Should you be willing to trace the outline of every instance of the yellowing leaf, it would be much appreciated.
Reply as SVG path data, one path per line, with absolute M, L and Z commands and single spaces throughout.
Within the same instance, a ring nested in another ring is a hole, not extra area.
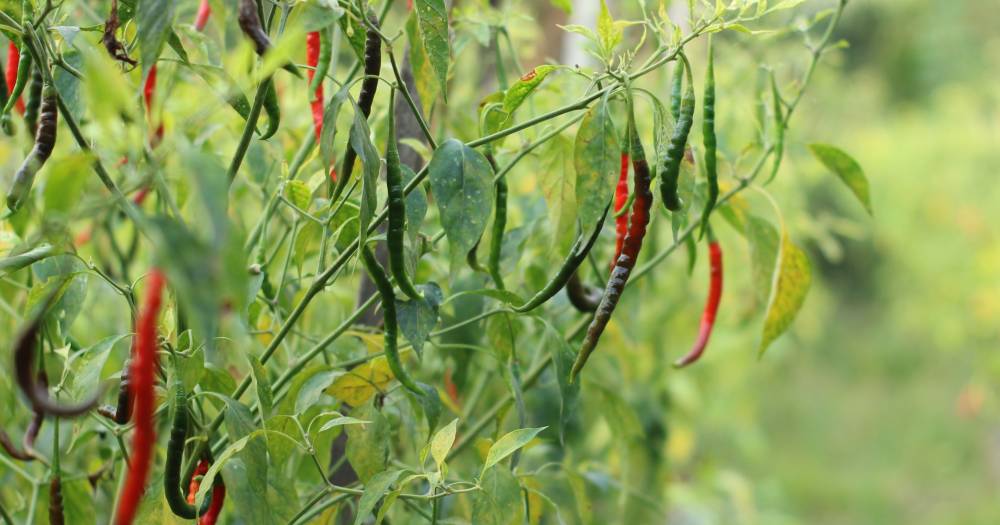
M 811 282 L 811 267 L 807 255 L 790 240 L 787 231 L 783 229 L 777 260 L 773 277 L 770 297 L 768 303 L 759 353 L 762 355 L 770 344 L 788 329 L 804 302 Z
M 387 360 L 383 355 L 351 370 L 336 380 L 325 392 L 352 406 L 359 406 L 371 398 L 376 392 L 385 390 L 394 377 L 389 368 Z

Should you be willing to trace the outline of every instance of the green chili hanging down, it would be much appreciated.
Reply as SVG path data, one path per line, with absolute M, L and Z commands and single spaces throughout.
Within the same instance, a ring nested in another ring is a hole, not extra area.
M 702 214 L 700 236 L 704 235 L 708 225 L 708 220 L 718 198 L 719 190 L 717 168 L 717 140 L 715 126 L 715 99 L 714 54 L 713 39 L 709 35 L 708 44 L 708 62 L 706 73 L 703 101 L 703 122 L 704 164 L 708 187 L 707 200 Z
M 600 290 L 588 286 L 582 282 L 577 273 L 574 273 L 566 284 L 567 295 L 572 305 L 580 312 L 589 313 L 596 311 L 600 303 L 601 298 L 601 294 Z
M 681 96 L 684 74 L 684 67 L 680 62 L 676 62 L 671 82 L 670 105 L 671 114 L 675 123 L 679 120 L 681 112 Z
M 98 408 L 98 413 L 120 425 L 124 425 L 130 420 L 131 414 L 131 399 L 129 394 L 130 384 L 129 376 L 130 360 L 126 360 L 121 370 L 120 377 L 119 389 L 116 407 L 104 406 Z M 130 350 L 130 359 L 132 354 Z
M 679 116 L 675 123 L 675 127 L 662 162 L 660 188 L 661 196 L 664 205 L 668 210 L 675 211 L 681 208 L 681 204 L 678 194 L 678 180 L 681 163 L 684 158 L 687 140 L 693 123 L 693 116 L 695 109 L 695 98 L 691 68 L 685 55 L 681 54 L 683 66 L 686 71 L 687 85 L 682 98 L 679 110 Z
M 599 306 L 589 326 L 582 346 L 570 374 L 570 381 L 574 381 L 595 348 L 623 292 L 640 252 L 648 223 L 653 196 L 650 190 L 650 170 L 635 126 L 634 109 L 631 94 L 627 96 L 628 108 L 628 134 L 629 152 L 633 167 L 633 175 L 634 199 L 630 216 L 629 228 L 624 240 L 622 252 L 614 266 Z
M 12 110 L 18 102 L 31 77 L 32 61 L 30 53 L 21 53 L 18 61 L 16 81 L 12 88 L 0 115 L 0 122 L 5 130 L 10 128 L 10 114 Z
M 33 70 L 26 100 L 26 107 L 24 117 L 28 131 L 33 137 L 37 131 L 37 126 L 42 96 L 43 80 L 40 67 L 32 67 Z
M 398 330 L 394 290 L 384 270 L 375 257 L 370 248 L 366 246 L 361 249 L 362 261 L 366 268 L 380 295 L 382 307 L 384 324 L 384 351 L 390 368 L 397 380 L 405 387 L 419 397 L 425 396 L 424 391 L 412 378 L 403 366 L 399 354 L 397 344 Z
M 400 159 L 396 140 L 394 110 L 393 112 L 395 92 L 390 92 L 386 154 L 386 180 L 388 192 L 387 210 L 388 214 L 387 241 L 389 253 L 389 263 L 392 274 L 401 290 L 412 299 L 420 300 L 422 296 L 407 275 L 405 267 L 405 247 L 404 242 L 405 234 L 406 208 Z
M 164 471 L 164 494 L 170 508 L 175 515 L 185 519 L 193 519 L 206 513 L 211 504 L 211 495 L 205 499 L 200 509 L 189 503 L 182 490 L 180 473 L 188 426 L 188 416 L 185 393 L 181 381 L 175 381 L 175 412 L 170 437 L 168 442 L 167 455 Z
M 7 194 L 6 203 L 10 211 L 16 211 L 28 196 L 36 174 L 50 156 L 55 144 L 56 138 L 58 109 L 56 90 L 50 85 L 46 84 L 43 88 L 43 92 L 38 125 L 34 146 L 20 167 L 15 173 L 11 187 Z
M 520 313 L 528 312 L 543 304 L 565 287 L 592 248 L 600 234 L 608 213 L 608 208 L 606 208 L 590 237 L 585 240 L 581 237 L 577 242 L 555 277 L 529 300 L 520 306 L 512 306 L 510 310 Z
M 0 429 L 0 447 L 12 458 L 27 462 L 35 460 L 34 449 L 34 445 L 44 421 L 44 413 L 35 409 L 32 419 L 25 432 L 22 442 L 23 448 L 19 449 L 15 446 L 9 435 L 2 429 Z M 43 368 L 39 368 L 36 381 L 40 385 L 47 388 L 48 384 L 47 377 Z
M 278 129 L 280 122 L 281 114 L 275 87 L 272 77 L 265 80 L 269 85 L 268 89 L 266 90 L 263 103 L 263 107 L 268 117 L 268 124 L 266 130 L 261 134 L 260 139 L 265 140 L 273 136 Z
M 381 40 L 377 30 L 379 24 L 377 18 L 373 13 L 369 13 L 369 27 L 366 32 L 366 37 L 364 59 L 364 75 L 358 97 L 357 104 L 365 118 L 369 118 L 379 82 L 378 76 L 381 69 Z M 357 154 L 349 144 L 345 151 L 341 168 L 333 195 L 334 202 L 338 199 L 350 180 Z
M 505 177 L 501 177 L 495 184 L 494 218 L 490 242 L 490 248 L 487 265 L 487 269 L 497 288 L 503 290 L 505 286 L 500 271 L 500 262 L 504 235 L 507 221 L 508 187 Z M 495 175 L 498 171 L 497 164 L 492 152 L 487 152 L 486 157 Z

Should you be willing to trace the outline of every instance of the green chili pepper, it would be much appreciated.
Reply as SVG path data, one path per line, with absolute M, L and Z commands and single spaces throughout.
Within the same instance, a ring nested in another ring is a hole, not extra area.
M 504 176 L 495 182 L 495 209 L 488 261 L 488 271 L 498 289 L 506 289 L 500 271 L 500 263 L 503 239 L 507 220 L 507 213 L 508 187 Z M 493 170 L 494 175 L 498 170 L 494 155 L 490 152 L 485 155 Z
M 273 136 L 278 129 L 280 123 L 281 113 L 273 80 L 270 78 L 266 81 L 269 85 L 264 96 L 263 107 L 268 117 L 268 126 L 260 137 L 261 140 L 265 140 Z
M 677 189 L 680 166 L 685 154 L 687 139 L 693 123 L 693 115 L 695 108 L 695 98 L 691 68 L 686 57 L 682 52 L 683 67 L 686 71 L 687 85 L 680 104 L 679 117 L 675 123 L 675 127 L 662 162 L 660 187 L 661 195 L 664 205 L 668 210 L 675 211 L 680 209 L 681 205 Z
M 37 122 L 40 109 L 43 81 L 40 67 L 32 67 L 33 71 L 30 84 L 28 88 L 24 117 L 29 133 L 34 136 L 37 130 Z
M 10 113 L 14 106 L 26 87 L 31 76 L 32 62 L 30 53 L 25 52 L 20 54 L 16 81 L 2 110 L 2 115 L 0 115 L 0 120 L 5 129 L 10 128 Z
M 181 488 L 180 472 L 188 425 L 188 416 L 185 393 L 181 381 L 175 381 L 175 412 L 168 445 L 164 474 L 164 495 L 173 513 L 178 516 L 185 519 L 193 519 L 206 513 L 211 504 L 211 495 L 205 499 L 200 509 L 189 504 Z
M 309 93 L 314 93 L 322 83 L 329 71 L 330 66 L 332 62 L 332 40 L 329 34 L 329 28 L 319 31 L 320 40 L 319 55 L 314 71 L 314 75 L 310 84 Z
M 395 302 L 395 294 L 392 286 L 382 266 L 378 262 L 369 247 L 365 246 L 361 250 L 361 259 L 377 289 L 381 298 L 384 327 L 384 350 L 390 369 L 399 382 L 418 397 L 423 397 L 425 393 L 408 373 L 402 364 L 397 347 L 398 329 Z
M 514 312 L 521 313 L 530 311 L 543 304 L 565 287 L 594 245 L 602 230 L 608 209 L 606 208 L 590 237 L 586 239 L 580 238 L 554 278 L 530 299 L 521 305 L 510 307 Z
M 36 174 L 50 156 L 55 144 L 56 138 L 58 112 L 56 90 L 50 85 L 46 84 L 43 88 L 43 92 L 37 129 L 34 146 L 20 167 L 14 175 L 12 185 L 6 197 L 7 206 L 12 211 L 16 211 L 28 196 Z
M 714 50 L 713 41 L 710 35 L 708 42 L 708 61 L 705 82 L 703 102 L 703 123 L 704 163 L 706 176 L 708 184 L 708 191 L 707 200 L 702 214 L 700 236 L 703 236 L 707 228 L 709 217 L 718 198 L 719 191 L 717 171 L 717 140 L 715 126 L 715 90 L 714 67 Z
M 681 93 L 683 84 L 684 68 L 680 62 L 677 62 L 674 69 L 671 83 L 670 104 L 670 111 L 675 123 L 679 120 L 681 111 Z
M 390 94 L 386 154 L 386 180 L 388 192 L 388 214 L 387 243 L 389 251 L 389 261 L 392 274 L 401 290 L 412 299 L 420 300 L 422 296 L 415 287 L 406 273 L 404 261 L 405 257 L 405 247 L 404 242 L 405 234 L 406 208 L 401 169 L 395 130 L 394 105 L 395 89 Z

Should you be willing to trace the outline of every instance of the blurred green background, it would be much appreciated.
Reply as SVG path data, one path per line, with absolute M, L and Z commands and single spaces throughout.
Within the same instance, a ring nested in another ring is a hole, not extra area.
M 850 41 L 850 47 L 826 57 L 792 127 L 792 156 L 771 192 L 783 206 L 797 208 L 789 227 L 810 252 L 816 281 L 793 330 L 758 363 L 752 341 L 757 325 L 751 322 L 740 335 L 740 313 L 734 311 L 738 282 L 727 288 L 730 309 L 721 313 L 718 337 L 703 363 L 690 373 L 669 373 L 676 406 L 669 446 L 681 486 L 671 493 L 685 517 L 677 522 L 759 523 L 864 524 L 1000 524 L 1000 429 L 994 384 L 1000 369 L 1000 186 L 996 182 L 1000 167 L 1000 13 L 995 2 L 884 0 L 850 2 L 837 35 Z M 876 216 L 871 220 L 807 153 L 806 142 L 834 143 L 854 155 L 869 177 Z M 685 490 L 684 479 L 711 486 L 713 490 Z M 730 268 L 746 264 L 746 256 L 733 254 Z M 692 285 L 698 290 L 703 281 L 697 273 Z M 656 322 L 636 324 L 657 330 Z

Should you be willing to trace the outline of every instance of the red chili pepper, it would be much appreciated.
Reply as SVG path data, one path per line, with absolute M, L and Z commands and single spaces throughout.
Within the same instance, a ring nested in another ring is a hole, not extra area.
M 320 33 L 317 31 L 307 33 L 306 40 L 306 59 L 308 67 L 307 75 L 311 86 L 315 75 L 315 68 L 318 63 L 320 52 Z M 310 101 L 315 132 L 317 141 L 319 140 L 322 129 L 323 117 L 324 110 L 323 105 L 324 95 L 321 81 L 317 86 L 312 98 Z
M 152 114 L 153 98 L 155 93 L 157 74 L 157 67 L 155 63 L 149 70 L 143 89 L 143 95 L 148 119 L 152 120 Z M 164 129 L 162 122 L 157 125 L 150 145 L 155 148 L 162 140 Z
M 624 241 L 628 228 L 629 220 L 628 213 L 623 213 L 622 209 L 628 201 L 629 190 L 628 183 L 628 177 L 629 155 L 627 151 L 621 152 L 621 160 L 620 177 L 616 189 L 614 201 L 614 210 L 617 215 L 616 220 L 616 240 L 615 253 L 610 266 L 613 270 L 616 261 L 621 254 Z
M 195 19 L 194 26 L 197 31 L 203 31 L 211 14 L 211 7 L 208 0 L 201 0 Z
M 20 56 L 19 49 L 13 41 L 10 41 L 8 47 L 7 64 L 5 73 L 8 93 L 12 92 L 17 79 Z M 20 114 L 24 114 L 25 108 L 23 98 L 19 97 L 15 107 Z
M 223 483 L 217 480 L 216 484 L 213 487 L 211 503 L 205 514 L 202 515 L 198 521 L 199 525 L 215 525 L 220 513 L 224 502 L 225 494 L 225 487 Z M 189 504 L 194 505 L 196 500 L 196 495 L 200 487 L 201 481 L 200 476 L 204 476 L 207 472 L 210 465 L 208 461 L 204 460 L 200 460 L 192 476 L 189 486 L 187 500 Z
M 700 324 L 699 335 L 693 347 L 688 354 L 675 362 L 674 366 L 680 368 L 693 363 L 701 357 L 706 347 L 713 328 L 721 297 L 723 282 L 723 270 L 722 251 L 718 241 L 712 237 L 711 230 L 709 230 L 709 237 L 710 287 L 707 301 Z
M 133 400 L 133 412 L 135 427 L 132 442 L 132 453 L 126 478 L 119 501 L 116 517 L 116 525 L 127 525 L 133 522 L 149 476 L 156 438 L 154 416 L 156 405 L 154 387 L 157 362 L 157 335 L 156 328 L 165 280 L 164 274 L 159 269 L 153 269 L 149 275 L 143 306 L 136 324 L 135 356 L 131 363 L 130 372 L 130 387 Z

